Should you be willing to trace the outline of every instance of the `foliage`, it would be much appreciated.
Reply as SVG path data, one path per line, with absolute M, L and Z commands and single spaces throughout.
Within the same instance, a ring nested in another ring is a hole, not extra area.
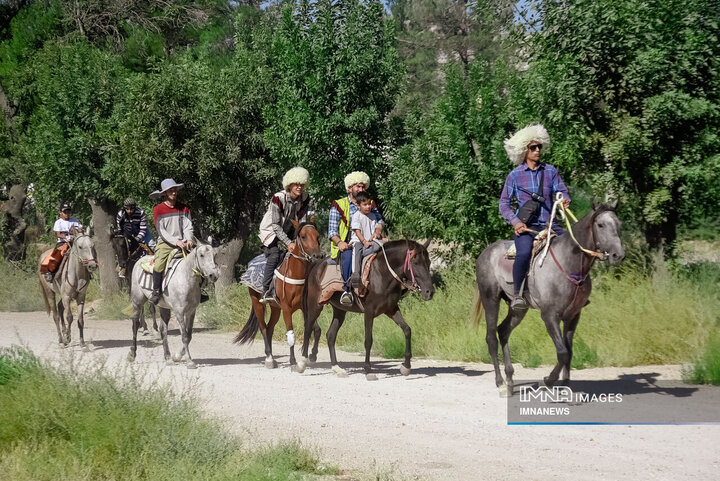
M 700 183 L 715 180 L 718 158 L 718 129 L 720 122 L 720 11 L 714 0 L 669 1 L 632 0 L 624 2 L 582 0 L 573 2 L 542 2 L 542 31 L 532 37 L 524 101 L 546 124 L 555 141 L 553 160 L 559 165 L 574 170 L 575 177 L 587 179 L 599 193 L 622 197 L 630 214 L 643 225 L 647 241 L 654 247 L 675 241 L 677 224 L 717 211 L 720 192 L 712 185 Z M 699 205 L 699 198 L 708 201 Z
M 27 351 L 16 347 L 0 350 L 0 402 L 3 406 L 0 416 L 0 467 L 9 479 L 22 480 L 91 479 L 135 480 L 140 479 L 167 480 L 181 478 L 192 480 L 222 480 L 295 479 L 302 473 L 322 474 L 329 471 L 319 468 L 316 455 L 296 442 L 285 442 L 263 448 L 247 447 L 243 441 L 224 432 L 219 422 L 202 416 L 196 399 L 189 394 L 179 395 L 146 376 L 127 371 L 120 382 L 101 365 L 81 368 L 78 362 L 71 362 L 70 372 L 48 367 Z
M 378 1 L 347 0 L 343 1 L 319 0 L 315 2 L 301 0 L 284 6 L 274 35 L 270 60 L 278 99 L 263 110 L 266 121 L 265 140 L 272 157 L 285 168 L 300 164 L 311 172 L 311 190 L 316 199 L 327 204 L 345 190 L 342 181 L 346 173 L 355 170 L 365 170 L 375 179 L 382 178 L 385 169 L 383 156 L 388 134 L 386 116 L 393 108 L 402 74 L 395 48 L 393 21 L 383 18 L 383 4 Z
M 683 379 L 687 382 L 695 384 L 711 384 L 716 386 L 720 386 L 720 338 L 717 338 L 717 332 L 714 336 L 709 338 L 707 344 L 703 353 L 695 362 L 683 371 Z

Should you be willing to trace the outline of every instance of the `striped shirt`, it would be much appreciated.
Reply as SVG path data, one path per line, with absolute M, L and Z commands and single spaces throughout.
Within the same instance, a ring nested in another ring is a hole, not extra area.
M 336 207 L 331 206 L 329 213 L 328 238 L 330 239 L 334 236 L 339 236 L 339 226 L 341 218 L 341 214 Z M 380 224 L 385 225 L 385 223 L 376 206 L 374 205 L 368 217 Z M 349 219 L 345 220 L 348 224 L 355 213 L 359 211 L 359 208 L 348 195 L 349 203 Z M 341 241 L 347 241 L 350 239 L 341 239 Z M 349 229 L 348 234 L 351 233 Z
M 136 208 L 133 212 L 128 215 L 124 208 L 119 211 L 116 217 L 116 226 L 120 231 L 124 231 L 124 225 L 129 222 L 131 225 L 132 235 L 135 237 L 145 238 L 147 230 L 147 219 L 146 214 L 142 208 Z
M 544 169 L 543 188 L 542 195 L 546 201 L 542 202 L 537 224 L 545 225 L 549 218 L 556 192 L 562 192 L 566 199 L 570 199 L 568 190 L 555 167 L 541 162 L 536 170 L 532 170 L 526 162 L 511 171 L 507 177 L 504 185 L 499 204 L 500 213 L 509 224 L 514 225 L 520 221 L 517 215 L 517 210 L 513 211 L 511 205 L 512 197 L 517 198 L 518 208 L 531 199 L 531 195 L 521 189 L 537 193 L 541 173 Z
M 169 245 L 174 246 L 181 240 L 186 241 L 193 239 L 193 231 L 192 220 L 189 207 L 177 201 L 174 207 L 169 207 L 164 201 L 153 208 L 153 215 L 157 232 L 160 239 Z

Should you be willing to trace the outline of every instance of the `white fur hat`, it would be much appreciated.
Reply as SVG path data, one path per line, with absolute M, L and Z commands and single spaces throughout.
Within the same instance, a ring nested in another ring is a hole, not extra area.
M 542 143 L 544 149 L 549 150 L 550 144 L 549 134 L 543 125 L 537 124 L 529 125 L 515 133 L 512 137 L 504 141 L 504 146 L 507 154 L 511 162 L 516 165 L 522 164 L 525 159 L 525 154 L 528 144 L 534 141 Z
M 285 173 L 282 180 L 283 188 L 287 190 L 290 185 L 294 183 L 302 184 L 307 186 L 309 182 L 309 172 L 305 168 L 297 166 L 291 169 Z
M 363 183 L 366 189 L 369 188 L 370 183 L 370 179 L 368 175 L 364 172 L 360 171 L 354 171 L 349 174 L 345 177 L 344 182 L 347 191 L 353 185 L 359 183 Z

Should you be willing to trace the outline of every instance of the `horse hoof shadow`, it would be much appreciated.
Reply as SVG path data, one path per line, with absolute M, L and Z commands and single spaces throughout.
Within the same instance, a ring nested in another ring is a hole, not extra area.
M 377 375 L 375 374 L 370 373 L 366 374 L 366 380 L 369 381 L 377 381 L 378 379 Z

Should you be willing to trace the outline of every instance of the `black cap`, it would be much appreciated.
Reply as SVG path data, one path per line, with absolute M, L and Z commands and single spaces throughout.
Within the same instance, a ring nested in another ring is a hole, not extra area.
M 66 202 L 65 202 L 63 203 L 62 203 L 59 210 L 62 212 L 68 210 L 72 210 L 72 208 L 70 204 Z

